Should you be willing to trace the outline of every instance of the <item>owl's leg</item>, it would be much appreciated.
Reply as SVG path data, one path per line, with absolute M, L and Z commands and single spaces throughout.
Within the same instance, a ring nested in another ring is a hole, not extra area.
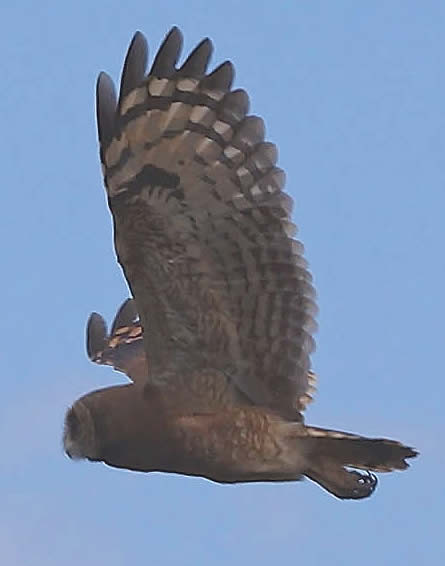
M 393 440 L 368 438 L 348 433 L 320 428 L 312 427 L 300 428 L 294 430 L 300 437 L 299 441 L 307 462 L 304 475 L 318 483 L 334 495 L 340 498 L 358 499 L 370 496 L 373 492 L 377 484 L 377 478 L 368 471 L 381 472 L 387 472 L 406 469 L 408 465 L 406 460 L 416 456 L 417 452 L 411 448 Z M 353 468 L 367 471 L 366 473 L 351 471 L 347 468 Z
M 369 472 L 363 473 L 356 471 L 349 471 L 333 462 L 325 462 L 321 470 L 315 470 L 305 474 L 309 479 L 313 480 L 335 496 L 342 499 L 359 499 L 369 497 L 374 491 L 378 482 L 377 477 Z

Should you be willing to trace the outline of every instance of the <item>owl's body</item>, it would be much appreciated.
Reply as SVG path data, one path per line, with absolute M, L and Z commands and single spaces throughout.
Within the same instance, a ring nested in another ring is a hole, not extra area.
M 221 483 L 246 481 L 295 480 L 301 476 L 304 465 L 295 445 L 300 423 L 288 423 L 255 407 L 235 408 L 204 414 L 176 414 L 170 411 L 154 391 L 144 397 L 133 385 L 107 388 L 105 396 L 102 391 L 87 395 L 85 404 L 104 424 L 100 430 L 101 443 L 91 447 L 91 459 L 103 461 L 109 465 L 143 472 L 158 471 L 205 477 Z M 133 408 L 131 413 L 122 414 L 118 408 L 129 405 Z M 70 456 L 76 457 L 75 450 Z
M 264 141 L 264 124 L 260 118 L 248 115 L 248 97 L 244 90 L 232 90 L 233 68 L 228 61 L 207 75 L 211 41 L 203 40 L 178 70 L 176 66 L 182 38 L 176 27 L 167 36 L 146 76 L 147 48 L 142 34 L 136 34 L 126 57 L 118 101 L 111 80 L 101 73 L 97 89 L 97 111 L 101 158 L 109 205 L 113 216 L 115 249 L 137 306 L 130 302 L 120 311 L 109 337 L 102 318 L 93 314 L 88 329 L 88 353 L 96 362 L 108 363 L 125 372 L 135 384 L 96 391 L 78 400 L 66 414 L 65 447 L 68 455 L 103 461 L 113 466 L 142 471 L 164 471 L 204 477 L 220 482 L 299 480 L 304 474 L 341 498 L 361 498 L 371 494 L 376 484 L 375 476 L 347 470 L 345 466 L 377 471 L 404 469 L 415 451 L 393 440 L 373 439 L 303 425 L 303 412 L 313 393 L 314 376 L 310 368 L 310 355 L 314 346 L 315 294 L 301 243 L 294 239 L 295 227 L 291 221 L 292 200 L 284 191 L 284 173 L 276 167 L 277 153 L 275 145 Z

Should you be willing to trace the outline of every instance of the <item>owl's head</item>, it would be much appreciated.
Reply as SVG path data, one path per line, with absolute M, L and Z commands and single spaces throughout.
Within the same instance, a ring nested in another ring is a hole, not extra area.
M 98 460 L 98 454 L 97 437 L 93 418 L 90 410 L 81 398 L 66 412 L 64 426 L 63 442 L 65 453 L 72 459 L 81 459 Z

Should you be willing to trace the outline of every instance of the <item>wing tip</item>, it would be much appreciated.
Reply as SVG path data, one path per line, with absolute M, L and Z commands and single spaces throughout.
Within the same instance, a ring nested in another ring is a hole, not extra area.
M 107 327 L 104 318 L 99 314 L 95 312 L 92 312 L 88 319 L 86 330 L 86 348 L 88 356 L 91 361 L 96 361 L 99 353 L 102 352 L 106 344 L 107 336 Z
M 148 63 L 148 44 L 143 32 L 137 31 L 133 36 L 126 55 L 122 71 L 120 84 L 119 105 L 121 105 L 124 98 L 143 81 Z
M 226 60 L 217 67 L 202 80 L 202 86 L 207 89 L 211 90 L 216 89 L 214 90 L 228 91 L 230 90 L 234 80 L 235 74 L 235 70 L 232 61 Z
M 99 141 L 101 146 L 105 145 L 111 141 L 114 133 L 114 128 L 115 114 L 117 106 L 117 100 L 114 82 L 107 73 L 103 71 L 99 73 L 96 83 L 96 115 Z
M 131 326 L 138 318 L 138 313 L 136 308 L 136 304 L 133 298 L 128 298 L 122 303 L 117 312 L 113 321 L 111 331 L 111 337 L 115 333 L 118 328 L 126 326 Z
M 175 66 L 181 52 L 183 43 L 183 35 L 178 26 L 173 26 L 166 35 L 155 57 L 149 73 L 150 75 L 169 78 L 175 71 Z

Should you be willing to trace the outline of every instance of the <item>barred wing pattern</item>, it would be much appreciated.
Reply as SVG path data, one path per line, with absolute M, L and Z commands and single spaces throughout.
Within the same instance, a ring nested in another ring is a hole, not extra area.
M 91 361 L 100 365 L 108 365 L 125 374 L 131 381 L 144 384 L 148 376 L 149 366 L 146 357 L 143 342 L 143 332 L 133 299 L 127 299 L 118 310 L 109 333 L 104 319 L 100 314 L 93 312 L 88 319 L 86 334 L 86 344 L 88 356 Z M 313 371 L 309 370 L 307 378 L 309 385 L 307 393 L 301 400 L 301 410 L 305 409 L 308 402 L 312 401 L 312 395 L 315 391 L 317 378 Z
M 303 408 L 309 388 L 308 376 L 313 340 L 315 306 L 313 289 L 301 243 L 293 239 L 295 227 L 290 220 L 292 201 L 283 191 L 284 173 L 276 167 L 277 152 L 274 145 L 264 141 L 264 125 L 260 118 L 247 115 L 249 100 L 244 90 L 231 90 L 234 69 L 227 61 L 207 75 L 206 70 L 212 47 L 208 38 L 199 44 L 179 69 L 175 67 L 183 40 L 179 30 L 173 27 L 158 52 L 149 74 L 145 76 L 147 49 L 145 40 L 139 32 L 135 35 L 126 57 L 118 101 L 111 79 L 102 72 L 97 84 L 97 111 L 101 157 L 109 202 L 114 222 L 116 251 L 135 300 L 143 328 L 150 331 L 143 339 L 150 370 L 149 379 L 158 383 L 189 371 L 213 368 L 229 377 L 253 403 L 289 414 Z

